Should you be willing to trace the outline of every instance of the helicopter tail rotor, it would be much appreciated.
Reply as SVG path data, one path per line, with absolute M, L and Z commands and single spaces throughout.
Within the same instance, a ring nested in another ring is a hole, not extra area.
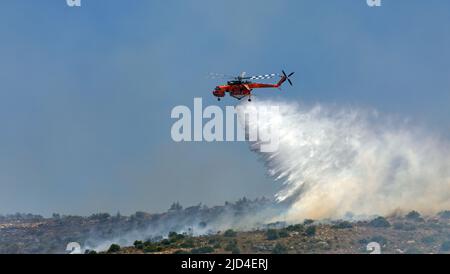
M 293 86 L 293 84 L 291 80 L 290 81 L 290 77 L 296 72 L 291 72 L 291 73 L 287 75 L 283 69 L 282 71 L 283 77 L 288 81 L 291 86 Z

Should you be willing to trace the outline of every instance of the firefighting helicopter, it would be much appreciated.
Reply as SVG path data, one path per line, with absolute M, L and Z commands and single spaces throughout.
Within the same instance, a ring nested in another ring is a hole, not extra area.
M 210 78 L 217 79 L 229 79 L 226 85 L 222 85 L 216 86 L 212 93 L 219 101 L 224 97 L 226 92 L 229 92 L 230 96 L 240 100 L 243 98 L 248 96 L 248 100 L 250 103 L 252 94 L 252 90 L 258 88 L 280 88 L 283 83 L 287 80 L 291 86 L 293 85 L 290 77 L 295 73 L 293 72 L 287 75 L 283 69 L 281 74 L 269 74 L 253 76 L 246 76 L 246 72 L 242 72 L 239 76 L 231 76 L 223 74 L 210 73 Z M 278 76 L 282 78 L 275 84 L 255 83 L 251 81 L 256 80 L 268 79 L 273 78 Z

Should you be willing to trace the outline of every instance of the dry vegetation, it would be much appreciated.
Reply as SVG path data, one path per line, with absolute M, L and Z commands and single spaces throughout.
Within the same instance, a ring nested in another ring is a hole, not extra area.
M 230 230 L 213 235 L 194 237 L 184 234 L 171 233 L 167 238 L 160 241 L 136 241 L 134 246 L 121 248 L 117 246 L 105 253 L 295 253 L 369 253 L 366 249 L 368 242 L 378 242 L 381 246 L 382 252 L 398 254 L 409 253 L 450 253 L 450 225 L 449 212 L 443 212 L 439 216 L 428 218 L 423 218 L 415 211 L 406 216 L 385 218 L 380 217 L 370 221 L 352 223 L 344 221 L 340 221 L 329 223 L 320 223 L 308 221 L 302 224 L 292 225 L 283 228 L 240 232 Z
M 318 253 L 368 253 L 366 247 L 369 242 L 379 242 L 383 253 L 450 253 L 450 211 L 445 211 L 433 216 L 423 216 L 414 211 L 404 216 L 379 217 L 372 220 L 355 222 L 341 221 L 320 221 L 306 220 L 300 224 L 288 225 L 284 223 L 264 224 L 251 231 L 219 231 L 209 230 L 204 236 L 193 236 L 189 233 L 166 233 L 170 231 L 186 231 L 186 227 L 202 225 L 208 226 L 216 221 L 217 217 L 224 213 L 236 219 L 244 219 L 258 211 L 262 207 L 271 206 L 267 200 L 252 200 L 242 199 L 236 202 L 210 208 L 201 205 L 183 209 L 176 203 L 167 212 L 156 214 L 138 212 L 130 216 L 95 214 L 88 217 L 55 215 L 50 218 L 27 214 L 19 214 L 7 216 L 0 216 L 0 253 L 66 253 L 65 249 L 68 242 L 78 242 L 83 246 L 88 246 L 89 239 L 115 239 L 130 232 L 142 231 L 139 235 L 149 235 L 155 228 L 163 226 L 166 234 L 138 239 L 133 238 L 128 240 L 129 246 L 112 245 L 105 253 L 146 253 L 150 254 L 165 253 Z M 96 253 L 87 249 L 86 253 Z

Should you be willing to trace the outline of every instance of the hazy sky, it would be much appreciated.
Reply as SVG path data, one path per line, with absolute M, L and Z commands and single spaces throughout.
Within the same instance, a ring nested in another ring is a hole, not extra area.
M 218 104 L 210 92 L 218 82 L 204 77 L 209 72 L 236 74 L 243 71 L 253 74 L 278 72 L 282 69 L 296 72 L 294 77 L 295 87 L 259 95 L 268 98 L 276 97 L 309 103 L 320 102 L 373 107 L 383 112 L 408 118 L 439 133 L 450 137 L 450 2 L 442 0 L 382 0 L 382 8 L 369 8 L 364 0 L 339 1 L 315 0 L 304 1 L 208 0 L 175 1 L 121 0 L 82 0 L 81 8 L 69 8 L 64 0 L 4 0 L 0 7 L 0 213 L 29 212 L 47 215 L 56 212 L 67 214 L 88 214 L 105 211 L 129 214 L 138 210 L 158 211 L 167 209 L 173 201 L 179 201 L 184 205 L 203 203 L 214 205 L 244 197 L 272 196 L 279 186 L 266 176 L 263 165 L 244 143 L 175 143 L 170 139 L 171 109 L 180 104 L 192 106 L 194 97 L 203 97 L 205 104 Z M 220 105 L 234 105 L 236 101 L 226 98 Z

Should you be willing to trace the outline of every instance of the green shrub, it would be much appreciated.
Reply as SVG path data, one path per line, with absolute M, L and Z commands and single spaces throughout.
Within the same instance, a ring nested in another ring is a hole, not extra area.
M 194 240 L 192 238 L 189 238 L 185 239 L 183 243 L 182 242 L 180 246 L 184 248 L 193 248 L 195 244 L 194 245 Z
M 438 215 L 440 218 L 445 219 L 450 219 L 450 211 L 448 210 L 440 212 L 439 211 Z
M 190 252 L 183 250 L 176 250 L 176 251 L 171 254 L 190 254 Z
M 337 229 L 345 229 L 352 228 L 353 226 L 350 222 L 346 221 L 343 221 L 339 222 L 333 225 L 332 228 Z
M 316 233 L 316 226 L 310 226 L 306 228 L 305 233 L 307 236 L 311 236 L 310 237 L 315 235 Z
M 412 231 L 416 229 L 416 226 L 414 224 L 406 222 L 407 223 L 395 223 L 394 225 L 394 229 L 409 231 Z
M 421 219 L 421 217 L 420 213 L 419 213 L 416 211 L 412 211 L 408 213 L 405 217 L 406 219 L 413 220 L 417 220 Z
M 402 222 L 397 222 L 393 224 L 393 228 L 397 230 L 403 230 L 404 228 L 404 223 Z
M 234 231 L 235 230 L 229 229 L 225 231 L 224 234 L 225 237 L 234 237 L 238 234 Z
M 363 238 L 363 239 L 358 240 L 358 243 L 362 245 L 365 245 L 369 243 L 369 240 L 367 238 Z
M 210 246 L 204 246 L 206 247 L 201 247 L 192 249 L 191 252 L 193 254 L 203 254 L 210 253 L 214 252 L 214 248 Z
M 281 230 L 280 229 L 279 234 L 278 232 L 280 238 L 285 238 L 289 236 L 289 232 L 288 234 L 287 230 L 283 230 L 285 229 Z
M 444 241 L 446 242 L 442 243 L 441 247 L 441 251 L 446 252 L 450 251 L 450 241 Z
M 287 252 L 287 247 L 284 245 L 280 243 L 277 243 L 273 249 L 272 252 L 274 254 L 286 254 Z
M 171 241 L 167 239 L 163 239 L 160 243 L 162 245 L 163 245 L 167 246 L 171 244 Z
M 242 252 L 240 250 L 237 246 L 235 247 L 231 250 L 232 254 L 239 254 Z
M 177 232 L 169 232 L 168 236 L 168 240 L 172 243 L 174 243 L 181 240 L 185 238 L 185 235 L 176 233 Z
M 227 251 L 231 251 L 235 248 L 237 247 L 237 242 L 235 241 L 231 241 L 225 246 L 225 250 Z
M 89 249 L 85 250 L 85 254 L 92 254 L 90 255 L 95 254 L 96 254 L 98 253 L 94 250 L 87 250 Z
M 142 241 L 135 241 L 133 244 L 135 248 L 139 249 L 143 249 L 144 247 L 144 245 Z
M 177 236 L 178 234 L 178 233 L 171 231 L 170 233 L 169 231 L 168 237 L 169 239 Z
M 422 243 L 427 244 L 432 244 L 436 242 L 436 237 L 434 236 L 426 236 L 421 239 Z
M 295 231 L 299 232 L 303 231 L 304 227 L 304 226 L 300 224 L 295 224 L 297 225 L 291 225 L 286 228 L 286 230 L 291 231 Z
M 267 240 L 275 240 L 279 238 L 280 237 L 278 231 L 274 229 L 270 229 L 268 230 L 267 230 L 266 234 Z
M 377 217 L 369 222 L 369 226 L 379 228 L 386 228 L 391 226 L 391 224 L 383 217 Z
M 157 245 L 153 245 L 155 244 L 151 245 L 145 245 L 143 250 L 146 254 L 147 253 L 159 252 L 163 250 L 163 248 Z
M 120 246 L 116 244 L 112 244 L 109 248 L 107 252 L 110 253 L 112 253 L 119 252 L 121 248 Z

